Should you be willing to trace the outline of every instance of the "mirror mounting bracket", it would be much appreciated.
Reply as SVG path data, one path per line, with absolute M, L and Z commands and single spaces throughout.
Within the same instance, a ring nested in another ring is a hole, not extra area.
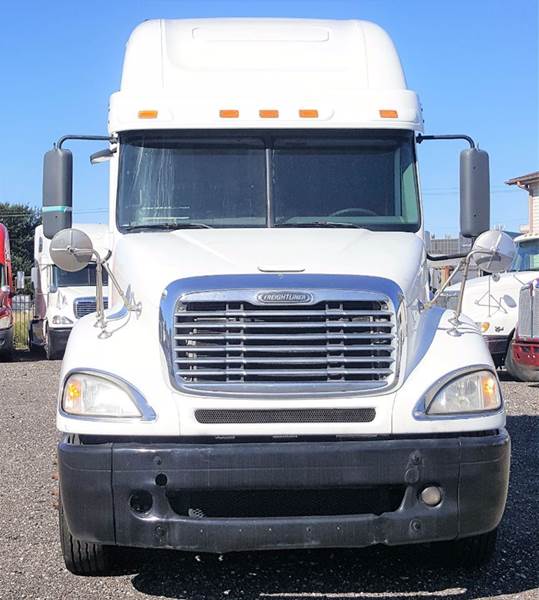
M 456 140 L 460 139 L 464 140 L 468 142 L 471 148 L 476 148 L 476 144 L 474 140 L 469 136 L 465 134 L 448 134 L 428 135 L 424 135 L 420 133 L 416 137 L 416 141 L 419 145 L 424 141 L 435 140 Z
M 56 148 L 61 149 L 64 143 L 68 140 L 98 141 L 107 141 L 112 144 L 117 142 L 117 138 L 113 136 L 87 135 L 79 135 L 69 134 L 63 136 L 59 138 L 55 145 Z

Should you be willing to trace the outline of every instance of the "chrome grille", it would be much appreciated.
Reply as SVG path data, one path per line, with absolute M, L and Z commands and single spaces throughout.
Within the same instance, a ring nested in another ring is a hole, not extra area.
M 519 299 L 518 334 L 520 338 L 535 338 L 539 337 L 539 280 L 536 280 L 521 288 Z
M 76 318 L 78 319 L 89 314 L 96 312 L 96 297 L 85 297 L 83 298 L 79 298 L 74 301 L 73 310 Z M 104 307 L 108 309 L 108 299 L 104 297 Z
M 260 306 L 253 302 L 253 293 L 247 295 L 252 302 L 226 298 L 226 301 L 180 300 L 176 303 L 174 317 L 173 350 L 174 373 L 178 382 L 190 386 L 210 386 L 226 390 L 233 384 L 291 385 L 324 384 L 333 387 L 339 385 L 367 388 L 385 387 L 393 380 L 396 367 L 396 330 L 394 312 L 388 297 L 357 293 L 358 299 L 337 300 L 327 299 L 308 306 L 291 304 L 269 305 Z

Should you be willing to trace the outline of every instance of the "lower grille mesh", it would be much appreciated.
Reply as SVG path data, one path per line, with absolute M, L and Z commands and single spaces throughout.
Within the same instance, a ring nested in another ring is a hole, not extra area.
M 387 485 L 374 487 L 354 488 L 302 489 L 240 490 L 196 491 L 168 491 L 167 496 L 171 507 L 178 515 L 195 519 L 214 518 L 274 518 L 370 514 L 380 514 L 397 510 L 403 500 L 405 487 L 398 485 Z
M 373 421 L 376 413 L 374 408 L 360 408 L 356 409 L 301 409 L 235 410 L 201 409 L 195 411 L 195 418 L 199 423 L 208 424 L 253 424 L 276 423 L 340 423 L 347 422 L 364 423 Z

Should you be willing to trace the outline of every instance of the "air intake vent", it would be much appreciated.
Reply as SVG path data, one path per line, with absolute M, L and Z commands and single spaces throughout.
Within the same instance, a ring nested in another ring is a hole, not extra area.
M 195 411 L 195 418 L 199 423 L 210 424 L 250 424 L 283 423 L 365 423 L 374 421 L 376 413 L 374 408 L 361 408 L 357 409 L 299 409 L 237 410 L 200 409 Z
M 96 297 L 86 297 L 84 298 L 79 298 L 75 300 L 73 308 L 75 316 L 78 319 L 89 314 L 96 312 Z M 105 309 L 108 308 L 108 299 L 104 297 L 104 305 Z

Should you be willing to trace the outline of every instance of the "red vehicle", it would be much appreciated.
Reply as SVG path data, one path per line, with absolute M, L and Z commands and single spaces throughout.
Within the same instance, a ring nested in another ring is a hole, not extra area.
M 509 361 L 507 367 L 509 372 L 522 381 L 539 381 L 539 279 L 535 279 L 521 289 L 519 301 L 519 314 L 518 323 L 512 343 L 511 351 L 508 355 Z
M 0 358 L 7 359 L 11 357 L 13 349 L 13 328 L 12 297 L 14 293 L 12 274 L 12 270 L 10 248 L 8 230 L 3 224 L 0 224 Z

